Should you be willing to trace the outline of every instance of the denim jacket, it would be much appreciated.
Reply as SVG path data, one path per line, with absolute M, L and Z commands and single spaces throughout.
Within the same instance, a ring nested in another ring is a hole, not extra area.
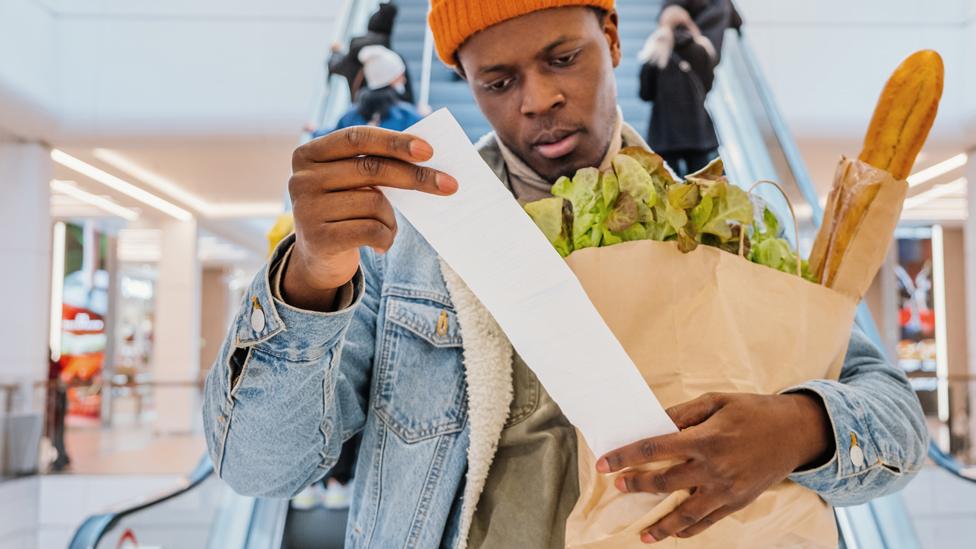
M 345 547 L 465 547 L 468 530 L 511 400 L 511 347 L 492 320 L 428 244 L 405 219 L 400 218 L 396 244 L 383 256 L 364 249 L 354 283 L 356 299 L 350 307 L 332 314 L 302 311 L 273 298 L 268 274 L 294 239 L 286 239 L 250 286 L 217 361 L 207 379 L 203 413 L 207 442 L 218 475 L 239 493 L 267 497 L 290 497 L 324 476 L 335 463 L 346 440 L 361 433 Z M 839 381 L 814 380 L 790 390 L 808 390 L 822 397 L 835 434 L 836 453 L 831 460 L 816 469 L 795 473 L 790 478 L 834 505 L 854 505 L 900 489 L 917 472 L 925 457 L 927 432 L 921 408 L 907 380 L 861 333 L 854 331 Z M 501 178 L 506 177 L 504 163 L 491 136 L 480 144 L 482 156 Z

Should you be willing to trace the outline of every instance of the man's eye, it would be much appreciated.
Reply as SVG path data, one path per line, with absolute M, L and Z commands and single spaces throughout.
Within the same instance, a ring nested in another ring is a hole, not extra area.
M 569 54 L 563 55 L 552 59 L 551 64 L 557 67 L 564 67 L 572 64 L 576 59 L 580 52 L 576 51 Z
M 513 79 L 511 78 L 505 78 L 490 83 L 484 86 L 487 90 L 495 92 L 500 92 L 506 90 L 510 86 Z

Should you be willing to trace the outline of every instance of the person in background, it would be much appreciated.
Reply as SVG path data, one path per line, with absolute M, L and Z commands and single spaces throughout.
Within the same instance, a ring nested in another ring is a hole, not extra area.
M 60 472 L 64 470 L 70 465 L 71 461 L 66 449 L 64 440 L 65 430 L 65 419 L 67 408 L 67 389 L 66 382 L 62 379 L 63 363 L 61 359 L 55 360 L 49 349 L 49 362 L 47 392 L 47 411 L 45 425 L 45 434 L 49 439 L 56 453 L 55 457 L 50 464 L 50 471 L 55 472 Z
M 741 28 L 742 21 L 730 0 L 666 0 L 659 17 L 659 27 L 648 39 L 638 57 L 642 64 L 640 75 L 640 98 L 653 103 L 648 138 L 649 145 L 658 152 L 678 175 L 683 177 L 702 168 L 717 156 L 718 141 L 712 121 L 705 107 L 705 101 L 714 81 L 714 69 L 719 64 L 724 33 L 727 28 Z
M 344 77 L 349 87 L 351 97 L 355 102 L 364 82 L 363 66 L 360 57 L 360 53 L 363 48 L 376 45 L 391 48 L 391 38 L 398 11 L 398 7 L 392 2 L 380 4 L 376 12 L 370 16 L 367 26 L 367 33 L 361 36 L 353 37 L 349 42 L 348 52 L 344 53 L 342 45 L 338 43 L 332 45 L 332 53 L 327 63 L 327 75 L 335 74 Z M 400 99 L 409 103 L 414 104 L 415 100 L 408 72 L 404 70 L 405 80 L 398 94 Z M 405 63 L 401 56 L 401 62 Z
M 354 126 L 366 125 L 398 131 L 402 131 L 419 121 L 422 117 L 413 105 L 400 98 L 406 84 L 406 68 L 400 56 L 383 46 L 367 46 L 360 51 L 359 57 L 362 64 L 366 88 L 360 92 L 356 103 L 339 121 L 335 128 L 327 129 L 316 129 L 306 126 L 306 130 L 311 132 L 313 138 L 317 138 L 337 130 Z

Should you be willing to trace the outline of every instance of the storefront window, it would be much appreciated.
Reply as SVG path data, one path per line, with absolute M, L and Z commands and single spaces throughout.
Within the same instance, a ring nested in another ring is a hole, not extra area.
M 110 299 L 109 295 L 110 279 L 108 266 L 110 238 L 97 230 L 92 222 L 64 224 L 63 252 L 55 249 L 55 253 L 63 253 L 63 276 L 61 296 L 60 348 L 55 350 L 52 377 L 58 377 L 69 386 L 67 393 L 68 415 L 77 420 L 97 420 L 101 414 L 103 371 L 107 346 L 107 319 Z

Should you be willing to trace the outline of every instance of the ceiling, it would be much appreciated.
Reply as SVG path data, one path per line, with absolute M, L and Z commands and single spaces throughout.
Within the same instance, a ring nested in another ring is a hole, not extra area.
M 251 141 L 240 140 L 161 142 L 129 144 L 114 143 L 106 147 L 65 147 L 64 153 L 194 214 L 202 230 L 212 239 L 222 239 L 227 245 L 249 250 L 253 256 L 262 257 L 266 250 L 265 234 L 283 210 L 292 153 L 297 141 L 264 139 Z M 69 182 L 76 189 L 108 200 L 135 213 L 150 225 L 169 216 L 165 213 L 94 178 L 55 162 L 52 179 Z M 109 217 L 106 212 L 60 192 L 53 192 L 52 211 L 55 217 Z
M 96 155 L 95 149 L 65 149 L 69 153 L 100 167 L 110 170 L 119 166 L 104 160 L 117 156 L 151 172 L 161 175 L 186 191 L 208 203 L 282 203 L 291 169 L 291 155 L 298 142 L 297 138 L 282 140 L 263 139 L 258 141 L 196 141 L 156 142 L 148 144 L 117 144 L 99 148 L 115 155 Z

